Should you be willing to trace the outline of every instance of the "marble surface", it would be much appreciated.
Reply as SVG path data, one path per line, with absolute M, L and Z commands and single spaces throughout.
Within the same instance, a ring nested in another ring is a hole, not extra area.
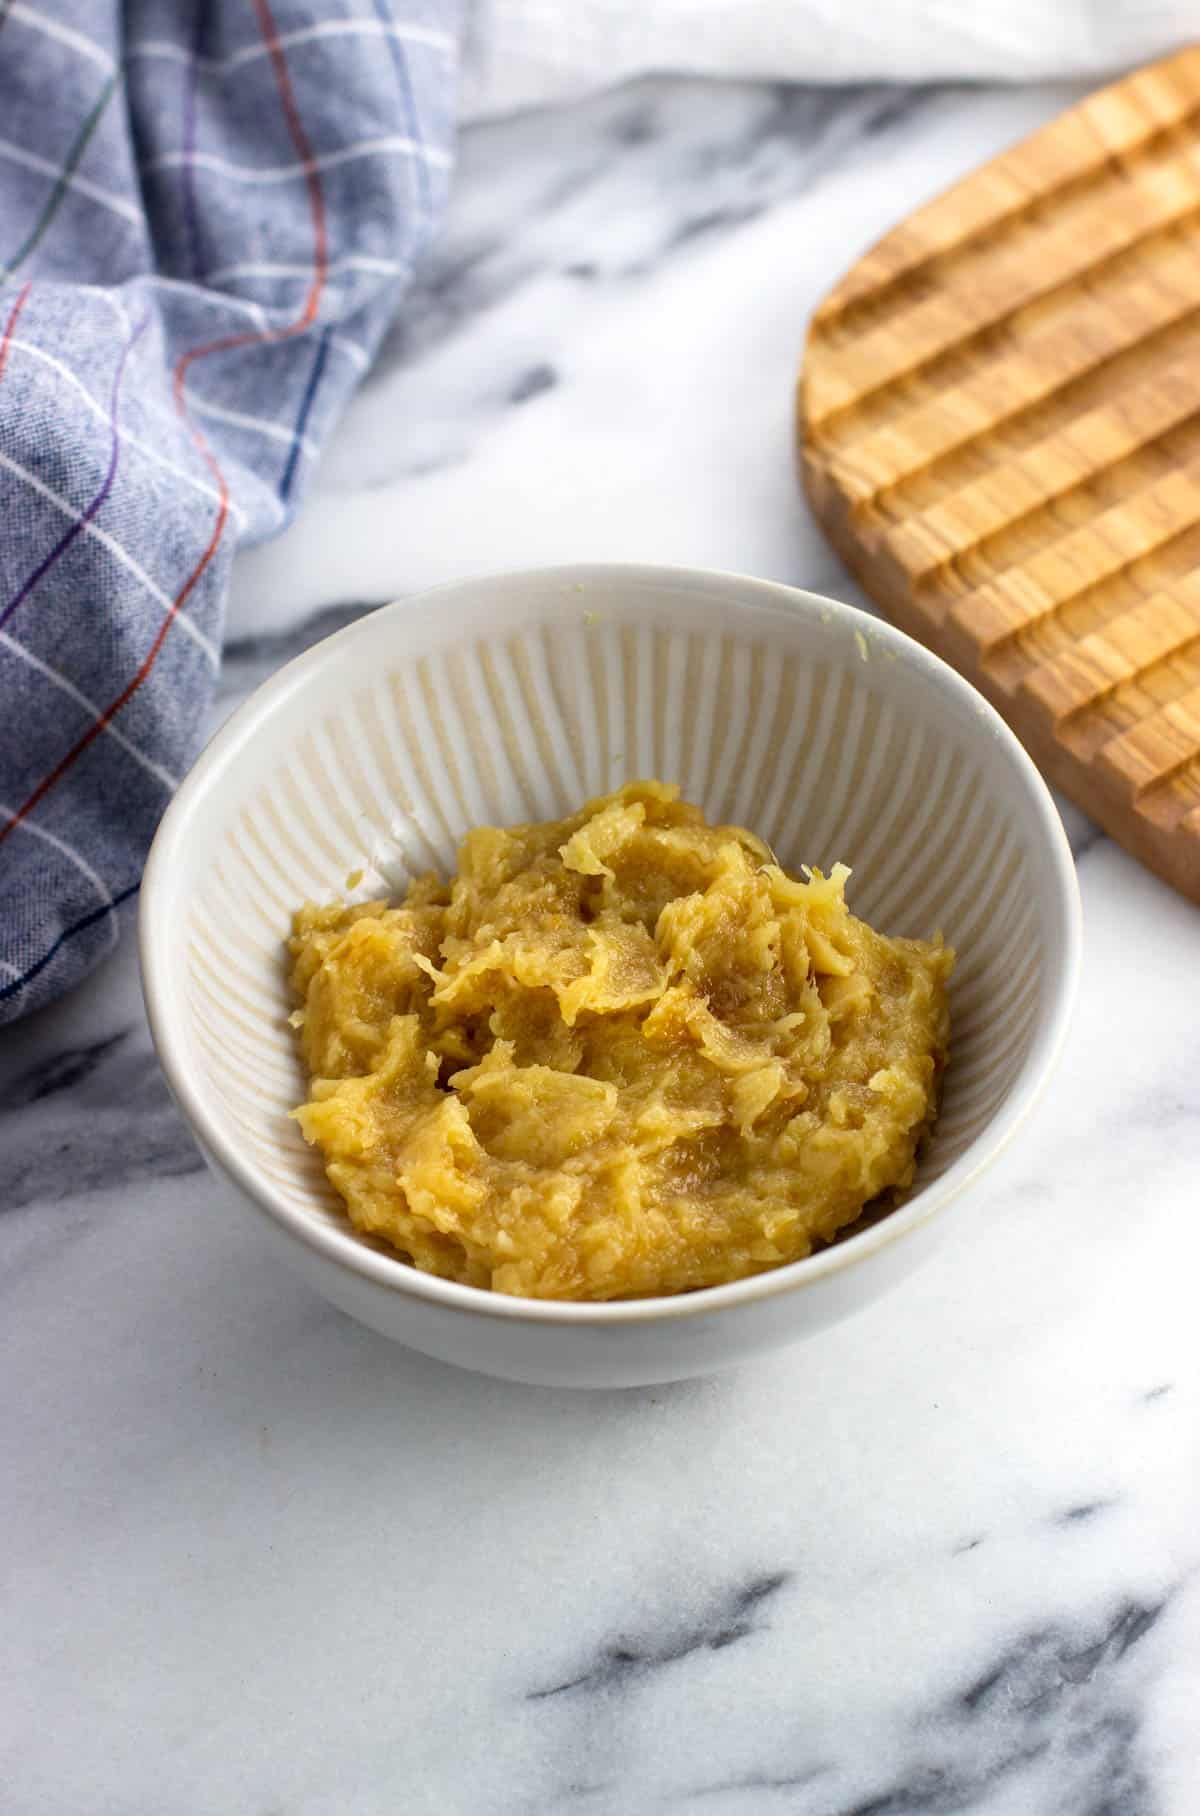
M 273 1263 L 254 1228 L 222 1209 L 168 1100 L 148 1044 L 131 942 L 77 995 L 0 1043 L 3 1638 L 0 1642 L 0 1805 L 7 1816 L 304 1816 L 701 1812 L 708 1816 L 1193 1816 L 1200 1807 L 1200 1392 L 1194 1299 L 1200 1271 L 1200 917 L 1070 813 L 1088 924 L 1083 999 L 1063 1066 L 1041 1110 L 980 1190 L 937 1257 L 896 1295 L 815 1342 L 721 1378 L 642 1392 L 580 1396 L 494 1384 L 413 1357 L 343 1319 Z M 808 309 L 844 267 L 892 219 L 1061 105 L 1063 92 L 825 93 L 660 82 L 467 135 L 452 223 L 407 318 L 348 418 L 294 530 L 241 562 L 232 608 L 224 706 L 296 650 L 371 603 L 467 571 L 580 557 L 633 557 L 734 566 L 854 596 L 797 500 L 789 449 L 790 385 Z

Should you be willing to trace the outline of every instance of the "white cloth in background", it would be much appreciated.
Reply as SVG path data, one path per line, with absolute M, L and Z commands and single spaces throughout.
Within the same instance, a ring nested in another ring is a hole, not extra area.
M 902 82 L 961 80 L 1024 82 L 1116 74 L 1200 37 L 1200 0 L 475 0 L 461 110 L 468 120 L 562 100 L 639 75 L 672 72 L 712 77 L 830 83 L 882 80 Z

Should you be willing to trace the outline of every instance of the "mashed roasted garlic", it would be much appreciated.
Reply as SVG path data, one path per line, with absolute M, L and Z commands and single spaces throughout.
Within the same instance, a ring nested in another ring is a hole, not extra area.
M 847 869 L 788 877 L 762 842 L 740 827 L 713 827 L 670 786 L 650 781 L 631 784 L 562 822 L 475 830 L 463 840 L 455 879 L 420 878 L 401 902 L 303 907 L 290 940 L 296 1024 L 311 1082 L 310 1100 L 295 1113 L 359 1230 L 387 1241 L 424 1271 L 512 1295 L 594 1300 L 685 1291 L 743 1277 L 801 1257 L 856 1219 L 871 1199 L 912 1180 L 918 1147 L 934 1116 L 948 1036 L 946 985 L 954 955 L 940 943 L 886 938 L 850 914 L 842 898 Z

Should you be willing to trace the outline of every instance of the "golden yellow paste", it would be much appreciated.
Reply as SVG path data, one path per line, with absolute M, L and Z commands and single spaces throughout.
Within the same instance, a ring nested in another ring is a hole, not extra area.
M 912 1180 L 918 1144 L 933 1119 L 948 1036 L 946 985 L 954 955 L 940 943 L 885 938 L 849 913 L 842 899 L 847 869 L 790 878 L 751 832 L 709 825 L 671 786 L 635 782 L 562 822 L 475 830 L 462 841 L 456 878 L 415 881 L 402 902 L 303 907 L 290 938 L 296 1026 L 311 1079 L 310 1100 L 295 1113 L 359 1230 L 387 1241 L 424 1271 L 517 1296 L 594 1300 L 685 1291 L 749 1275 L 801 1257 L 856 1219 L 870 1199 Z

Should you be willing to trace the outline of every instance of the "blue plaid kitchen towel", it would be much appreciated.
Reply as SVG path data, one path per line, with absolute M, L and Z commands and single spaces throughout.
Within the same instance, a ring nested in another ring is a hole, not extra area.
M 199 746 L 219 660 L 224 597 L 234 548 L 278 531 L 294 508 L 321 442 L 370 361 L 444 201 L 451 150 L 459 16 L 452 0 L 0 0 L 0 1023 L 59 996 L 117 942 L 120 906 L 136 893 L 147 845 L 171 792 Z

